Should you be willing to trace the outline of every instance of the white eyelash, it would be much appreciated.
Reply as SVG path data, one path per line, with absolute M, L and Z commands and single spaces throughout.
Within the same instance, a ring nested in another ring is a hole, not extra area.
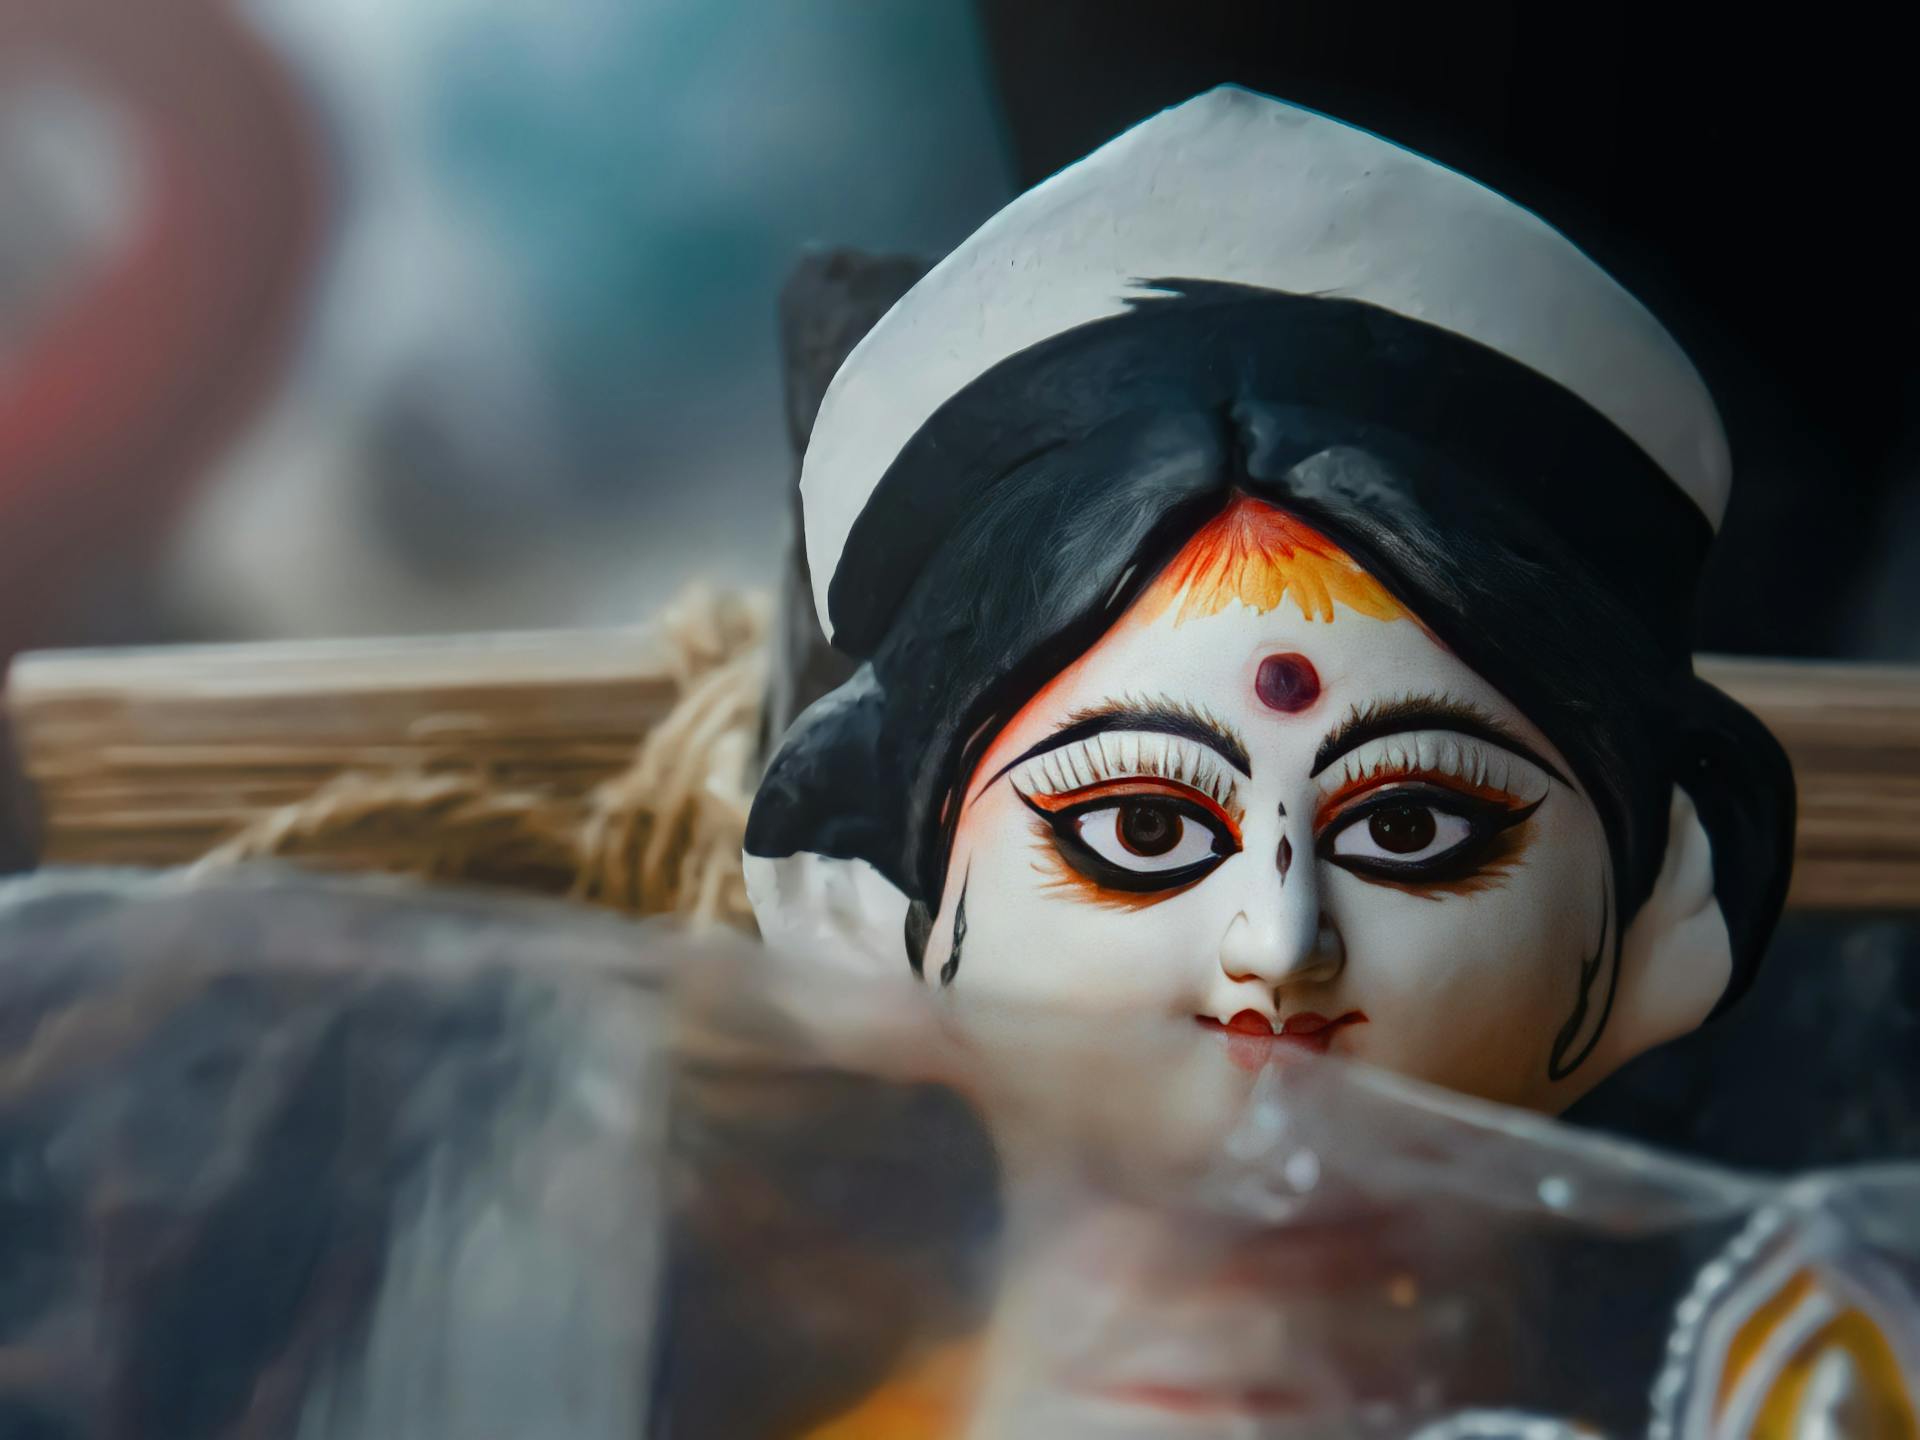
M 1350 752 L 1320 777 L 1323 785 L 1330 790 L 1373 776 L 1407 773 L 1441 774 L 1457 778 L 1469 785 L 1502 791 L 1528 801 L 1545 793 L 1549 781 L 1536 766 L 1513 753 L 1454 732 L 1422 731 L 1383 736 Z
M 1142 732 L 1104 732 L 1054 749 L 1014 767 L 1008 779 L 1018 792 L 1030 796 L 1060 796 L 1098 783 L 1156 777 L 1183 784 L 1207 796 L 1229 812 L 1237 808 L 1238 787 L 1230 768 L 1208 748 L 1180 737 Z

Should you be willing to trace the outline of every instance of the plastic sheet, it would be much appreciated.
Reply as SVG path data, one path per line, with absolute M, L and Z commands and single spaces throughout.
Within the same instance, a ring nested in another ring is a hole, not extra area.
M 572 907 L 268 873 L 200 883 L 109 875 L 36 877 L 0 890 L 0 1435 L 86 1437 L 869 1437 L 1865 1437 L 1912 1436 L 1920 1367 L 1920 1167 L 1892 1166 L 1783 1180 L 1736 1174 L 1315 1058 L 1170 1089 L 1156 1030 L 1078 1032 L 1064 1017 L 1010 1015 L 991 1041 L 951 1026 L 936 987 L 847 973 L 741 941 L 698 939 Z
M 296 1437 L 300 1440 L 560 1435 L 628 1440 L 645 1413 L 658 1263 L 660 1104 L 665 1079 L 660 979 L 625 925 L 592 912 L 410 892 L 394 884 L 337 884 L 274 875 L 203 885 L 115 876 L 34 877 L 0 887 L 0 1437 Z

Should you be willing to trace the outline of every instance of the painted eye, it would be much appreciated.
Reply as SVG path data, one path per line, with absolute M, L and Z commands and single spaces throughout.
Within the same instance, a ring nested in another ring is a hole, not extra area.
M 1049 809 L 1028 795 L 1020 797 L 1044 824 L 1061 858 L 1076 871 L 1104 889 L 1137 894 L 1151 894 L 1179 889 L 1200 879 L 1241 848 L 1230 822 L 1199 800 L 1155 793 L 1139 795 L 1094 797 L 1059 809 Z
M 1213 858 L 1218 838 L 1214 831 L 1184 811 L 1179 802 L 1163 799 L 1130 799 L 1082 810 L 1072 819 L 1077 837 L 1093 854 L 1108 863 L 1134 872 L 1149 873 L 1182 870 Z
M 1473 837 L 1475 827 L 1467 817 L 1442 811 L 1431 805 L 1409 802 L 1378 807 L 1344 828 L 1333 838 L 1332 855 L 1407 863 L 1429 860 L 1445 855 Z
M 1427 784 L 1379 791 L 1353 805 L 1324 828 L 1316 845 L 1322 858 L 1364 878 L 1406 883 L 1444 882 L 1472 874 L 1499 843 L 1499 836 L 1530 817 L 1542 801 L 1527 805 L 1507 804 Z

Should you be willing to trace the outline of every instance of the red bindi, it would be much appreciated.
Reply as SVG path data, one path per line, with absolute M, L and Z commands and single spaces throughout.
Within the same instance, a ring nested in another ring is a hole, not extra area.
M 1287 714 L 1297 713 L 1311 706 L 1321 694 L 1321 682 L 1314 667 L 1305 656 L 1295 653 L 1267 656 L 1259 666 L 1255 683 L 1257 698 L 1268 708 Z

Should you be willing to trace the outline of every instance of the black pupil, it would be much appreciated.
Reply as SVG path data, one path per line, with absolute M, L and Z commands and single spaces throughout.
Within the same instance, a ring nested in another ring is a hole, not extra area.
M 1396 854 L 1411 854 L 1424 849 L 1433 842 L 1436 832 L 1436 824 L 1432 811 L 1425 806 L 1403 805 L 1378 809 L 1369 816 L 1368 825 L 1370 836 L 1383 851 Z
M 1118 833 L 1121 843 L 1132 853 L 1145 857 L 1161 856 L 1172 850 L 1180 837 L 1180 821 L 1169 807 L 1148 802 L 1134 802 L 1122 805 L 1119 816 Z

